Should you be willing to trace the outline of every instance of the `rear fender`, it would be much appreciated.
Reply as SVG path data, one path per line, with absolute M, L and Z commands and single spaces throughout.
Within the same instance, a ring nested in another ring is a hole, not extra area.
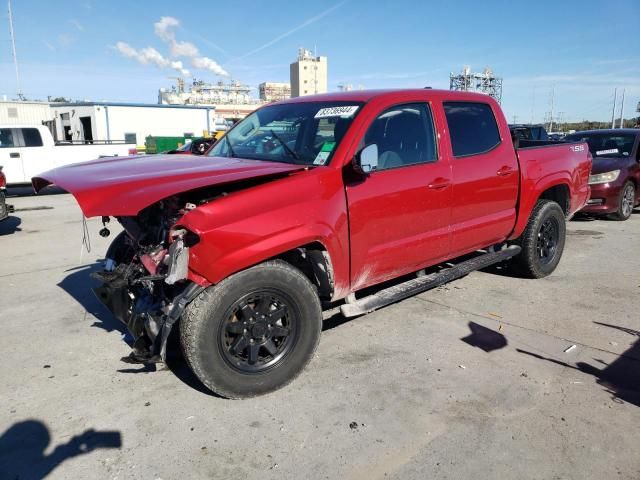
M 569 199 L 569 209 L 568 216 L 572 215 L 571 199 L 575 197 L 571 187 L 571 177 L 569 172 L 565 171 L 561 171 L 539 179 L 535 182 L 531 180 L 523 179 L 521 194 L 518 210 L 517 220 L 513 231 L 509 239 L 515 239 L 521 236 L 526 227 L 532 212 L 536 204 L 544 192 L 556 186 L 563 186 L 567 188 Z M 561 205 L 564 211 L 566 205 Z

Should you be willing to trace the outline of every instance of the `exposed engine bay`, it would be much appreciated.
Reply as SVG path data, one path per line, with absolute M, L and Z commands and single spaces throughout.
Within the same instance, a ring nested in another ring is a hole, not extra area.
M 227 191 L 208 189 L 171 196 L 144 209 L 136 217 L 115 217 L 124 229 L 112 242 L 106 254 L 103 272 L 95 272 L 92 276 L 104 283 L 94 291 L 98 297 L 127 328 L 133 337 L 133 351 L 129 359 L 136 362 L 152 362 L 164 360 L 166 353 L 166 342 L 172 326 L 179 318 L 187 304 L 204 289 L 187 279 L 188 271 L 189 249 L 199 241 L 198 235 L 175 225 L 185 213 L 227 194 Z M 110 222 L 110 217 L 102 217 L 104 228 L 99 232 L 103 236 L 108 236 L 110 232 L 107 226 Z

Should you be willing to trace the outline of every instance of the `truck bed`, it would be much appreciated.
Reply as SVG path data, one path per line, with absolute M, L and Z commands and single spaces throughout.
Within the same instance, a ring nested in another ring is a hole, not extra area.
M 590 189 L 588 183 L 591 167 L 591 156 L 586 143 L 574 143 L 547 141 L 521 141 L 515 150 L 520 167 L 520 200 L 518 210 L 518 219 L 511 238 L 516 238 L 521 234 L 525 227 L 530 214 L 538 198 L 538 192 L 545 192 L 549 186 L 560 183 L 562 187 L 568 189 L 568 198 L 573 199 L 564 207 L 566 216 L 570 217 L 586 204 L 590 194 Z

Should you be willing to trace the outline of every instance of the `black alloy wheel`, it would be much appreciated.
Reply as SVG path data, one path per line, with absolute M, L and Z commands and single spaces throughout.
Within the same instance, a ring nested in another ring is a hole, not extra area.
M 299 327 L 299 315 L 292 306 L 292 302 L 282 293 L 269 290 L 262 290 L 250 294 L 234 303 L 225 316 L 225 320 L 220 327 L 219 337 L 220 345 L 225 359 L 232 367 L 244 373 L 256 373 L 264 371 L 277 364 L 294 348 Z
M 559 238 L 559 226 L 556 218 L 552 217 L 548 217 L 541 225 L 537 237 L 536 249 L 539 256 L 540 262 L 541 264 L 546 265 L 550 263 L 554 258 L 557 249 Z
M 521 246 L 522 250 L 514 260 L 516 271 L 527 278 L 542 278 L 552 273 L 558 265 L 563 252 L 566 239 L 566 220 L 564 212 L 558 203 L 547 199 L 540 199 L 536 204 L 531 214 L 526 227 L 520 238 L 513 242 Z
M 229 398 L 247 398 L 271 392 L 286 385 L 299 375 L 312 358 L 319 341 L 322 327 L 322 310 L 316 288 L 300 270 L 282 260 L 270 260 L 234 274 L 206 289 L 188 305 L 180 320 L 181 343 L 189 366 L 206 387 L 217 394 Z

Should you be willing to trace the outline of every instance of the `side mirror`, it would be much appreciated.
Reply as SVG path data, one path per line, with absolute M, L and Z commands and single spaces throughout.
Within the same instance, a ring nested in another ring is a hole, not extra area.
M 371 144 L 362 149 L 356 156 L 354 160 L 354 167 L 357 172 L 367 175 L 373 171 L 377 170 L 378 166 L 378 161 L 379 157 L 378 150 L 378 146 L 375 144 Z

